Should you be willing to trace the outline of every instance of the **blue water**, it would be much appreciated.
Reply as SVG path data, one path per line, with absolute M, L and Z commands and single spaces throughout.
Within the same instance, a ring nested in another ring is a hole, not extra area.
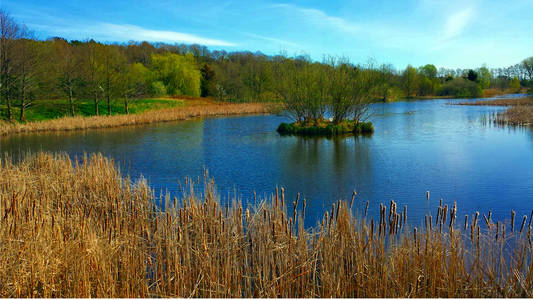
M 533 131 L 529 128 L 494 127 L 484 121 L 484 116 L 504 108 L 448 105 L 451 100 L 426 100 L 373 105 L 373 115 L 370 120 L 374 123 L 375 132 L 371 137 L 311 138 L 279 136 L 276 130 L 279 123 L 289 121 L 285 116 L 244 116 L 175 122 L 145 126 L 77 132 L 19 135 L 0 139 L 0 152 L 7 151 L 14 155 L 26 151 L 64 151 L 74 156 L 98 151 L 116 160 L 123 172 L 137 178 L 142 174 L 156 191 L 178 192 L 178 179 L 183 183 L 185 176 L 202 177 L 203 166 L 208 169 L 223 199 L 237 195 L 250 204 L 253 191 L 260 195 L 270 195 L 277 185 L 285 188 L 287 198 L 292 202 L 298 192 L 307 199 L 306 226 L 314 226 L 324 212 L 338 199 L 350 200 L 354 187 L 358 193 L 355 211 L 360 211 L 369 200 L 369 215 L 374 217 L 379 214 L 379 203 L 388 203 L 392 198 L 401 206 L 408 205 L 408 221 L 415 226 L 420 225 L 428 210 L 434 217 L 440 197 L 450 206 L 457 200 L 459 218 L 479 211 L 486 214 L 490 208 L 495 219 L 510 219 L 510 209 L 516 210 L 518 217 L 525 214 L 529 215 L 533 206 Z M 426 190 L 430 190 L 430 201 L 426 200 Z

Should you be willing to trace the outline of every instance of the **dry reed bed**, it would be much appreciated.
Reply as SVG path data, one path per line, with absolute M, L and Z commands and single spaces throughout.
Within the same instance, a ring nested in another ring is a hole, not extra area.
M 0 136 L 18 133 L 46 131 L 62 131 L 116 127 L 130 125 L 141 125 L 160 122 L 164 122 L 189 119 L 196 117 L 201 117 L 226 115 L 266 113 L 270 110 L 265 104 L 255 103 L 240 104 L 218 103 L 207 103 L 203 105 L 190 105 L 183 107 L 170 108 L 148 111 L 138 114 L 107 116 L 102 116 L 84 117 L 80 116 L 74 117 L 67 117 L 37 122 L 31 122 L 23 124 L 17 123 L 0 122 Z
M 522 98 L 500 99 L 488 100 L 468 101 L 455 103 L 455 105 L 478 106 L 510 106 L 529 105 L 533 105 L 533 99 L 532 97 L 528 97 L 526 98 Z
M 407 209 L 391 201 L 390 206 L 380 205 L 380 220 L 366 220 L 367 205 L 359 221 L 351 213 L 355 192 L 350 204 L 338 201 L 332 207 L 315 230 L 305 230 L 302 225 L 306 207 L 306 199 L 286 199 L 282 189 L 253 208 L 245 208 L 237 201 L 230 206 L 220 204 L 212 184 L 204 173 L 206 188 L 202 195 L 194 194 L 193 183 L 189 181 L 182 199 L 156 198 L 142 180 L 134 184 L 123 178 L 113 162 L 99 155 L 86 156 L 79 165 L 64 155 L 37 154 L 15 164 L 5 157 L 0 163 L 0 297 L 322 297 L 531 297 L 533 281 L 531 258 L 531 221 L 525 216 L 512 224 L 494 223 L 490 215 L 477 214 L 465 220 L 459 217 L 456 206 L 439 205 L 436 218 L 426 217 L 426 228 L 410 229 L 406 225 Z
M 533 106 L 513 106 L 502 112 L 498 112 L 493 119 L 495 124 L 500 125 L 505 125 L 524 126 L 528 125 L 533 124 Z

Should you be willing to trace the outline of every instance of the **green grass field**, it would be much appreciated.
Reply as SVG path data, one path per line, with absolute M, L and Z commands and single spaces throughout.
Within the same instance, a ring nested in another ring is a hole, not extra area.
M 64 99 L 59 99 L 55 100 L 35 100 L 31 107 L 25 109 L 25 117 L 26 121 L 40 121 L 50 119 L 60 118 L 66 116 L 70 116 L 70 110 L 68 100 Z M 176 107 L 184 104 L 184 100 L 170 99 L 161 99 L 139 99 L 129 102 L 129 114 L 139 113 L 147 110 Z M 91 100 L 79 100 L 75 102 L 75 114 L 83 116 L 91 116 L 95 115 L 94 102 Z M 111 101 L 111 111 L 112 115 L 125 114 L 124 102 L 119 100 Z M 13 120 L 19 120 L 20 115 L 19 102 L 14 100 L 12 107 Z M 0 106 L 0 120 L 7 120 L 7 105 L 3 102 Z M 99 102 L 99 115 L 107 115 L 107 104 L 104 100 Z

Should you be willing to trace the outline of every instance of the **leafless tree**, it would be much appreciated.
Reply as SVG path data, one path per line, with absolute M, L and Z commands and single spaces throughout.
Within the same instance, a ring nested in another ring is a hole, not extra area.
M 13 66 L 15 42 L 20 36 L 20 27 L 10 15 L 4 11 L 0 9 L 0 101 L 3 96 L 3 99 L 7 105 L 8 119 L 12 121 L 12 114 L 11 99 L 12 87 L 14 83 L 13 77 L 14 65 Z

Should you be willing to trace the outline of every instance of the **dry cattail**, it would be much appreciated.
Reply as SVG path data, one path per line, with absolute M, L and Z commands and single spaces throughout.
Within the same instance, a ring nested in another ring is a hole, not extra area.
M 306 202 L 306 201 L 305 197 L 303 200 L 302 216 L 304 220 L 305 218 Z
M 404 205 L 404 211 L 403 215 L 404 219 L 403 222 L 404 226 L 406 224 L 407 212 L 407 205 Z
M 448 211 L 448 205 L 446 205 L 445 204 L 444 209 L 442 216 L 443 217 L 442 220 L 443 224 L 447 223 L 446 222 L 447 215 Z
M 515 211 L 513 209 L 511 212 L 511 232 L 514 232 L 515 215 Z
M 523 219 L 520 229 L 520 234 L 521 234 L 525 225 L 527 218 L 526 214 L 525 216 L 524 214 Z
M 338 221 L 340 211 L 341 205 L 342 204 L 340 199 L 339 199 L 337 204 L 336 219 Z
M 500 228 L 500 224 L 499 220 L 496 224 L 496 236 L 495 234 L 496 241 L 498 241 Z
M 284 193 L 284 189 L 285 188 L 281 187 L 281 205 L 282 209 L 285 208 L 285 200 Z
M 350 209 L 354 208 L 353 207 L 355 197 L 357 194 L 355 188 L 354 191 L 353 191 L 351 200 L 350 205 Z
M 487 226 L 488 227 L 490 228 L 490 225 L 489 220 L 485 214 L 483 214 L 483 216 Z

